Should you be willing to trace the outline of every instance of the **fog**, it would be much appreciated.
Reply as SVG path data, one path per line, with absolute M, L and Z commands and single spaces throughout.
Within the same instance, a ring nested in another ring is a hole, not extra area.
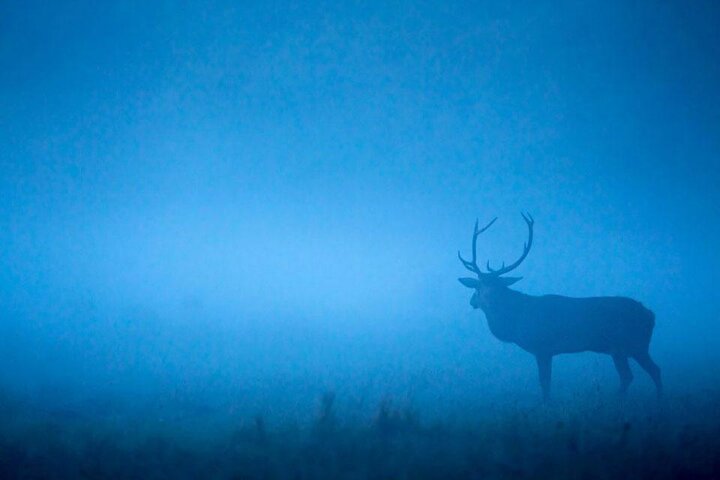
M 717 388 L 719 297 L 716 292 L 720 227 L 720 122 L 719 6 L 712 2 L 339 2 L 69 2 L 8 2 L 0 7 L 0 389 L 35 405 L 100 412 L 160 403 L 265 416 L 270 422 L 303 421 L 316 415 L 318 397 L 333 391 L 342 416 L 370 416 L 384 398 L 414 408 L 426 419 L 478 413 L 491 403 L 535 406 L 541 401 L 533 356 L 492 336 L 482 312 L 469 306 L 471 292 L 456 281 L 466 273 L 455 254 L 470 251 L 473 222 L 500 219 L 478 242 L 479 261 L 510 262 L 520 255 L 527 231 L 519 212 L 530 211 L 536 221 L 533 249 L 516 273 L 524 278 L 512 288 L 534 295 L 553 293 L 574 296 L 625 295 L 640 301 L 657 315 L 650 351 L 663 370 L 668 395 L 696 395 Z M 553 396 L 570 404 L 582 395 L 613 401 L 618 382 L 610 357 L 584 353 L 556 358 Z M 653 397 L 651 380 L 633 364 L 636 377 L 628 396 L 641 403 Z

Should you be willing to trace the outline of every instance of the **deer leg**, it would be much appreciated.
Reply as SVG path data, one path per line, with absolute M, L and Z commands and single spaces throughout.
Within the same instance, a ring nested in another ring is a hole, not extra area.
M 542 390 L 543 400 L 547 401 L 549 398 L 551 382 L 552 360 L 552 355 L 536 355 L 536 359 L 538 367 L 540 384 Z
M 619 355 L 613 355 L 612 357 L 620 378 L 620 394 L 624 395 L 633 379 L 633 375 L 630 369 L 628 362 L 628 357 Z
M 648 373 L 655 384 L 658 398 L 662 397 L 663 392 L 663 388 L 661 375 L 661 371 L 657 364 L 653 361 L 648 352 L 645 352 L 634 356 L 635 359 L 642 368 Z

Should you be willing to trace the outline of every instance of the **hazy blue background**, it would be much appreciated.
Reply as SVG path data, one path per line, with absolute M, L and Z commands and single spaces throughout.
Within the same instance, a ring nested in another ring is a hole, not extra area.
M 657 324 L 652 350 L 668 376 L 669 391 L 682 391 L 690 380 L 713 385 L 717 365 L 720 190 L 720 6 L 715 2 L 626 1 L 536 2 L 44 2 L 0 1 L 0 380 L 2 387 L 48 398 L 78 395 L 161 395 L 221 397 L 221 392 L 258 410 L 282 399 L 299 410 L 327 388 L 363 403 L 386 393 L 419 402 L 468 405 L 492 392 L 534 398 L 538 395 L 533 357 L 490 336 L 482 315 L 468 306 L 470 293 L 455 281 L 464 271 L 455 256 L 458 248 L 468 251 L 474 217 L 501 219 L 480 243 L 481 259 L 510 260 L 520 253 L 526 229 L 518 212 L 528 209 L 536 219 L 536 244 L 519 272 L 526 278 L 516 287 L 531 294 L 632 295 L 656 311 Z M 609 358 L 587 355 L 559 358 L 556 364 L 559 396 L 598 385 L 611 392 L 618 385 Z M 649 391 L 649 381 L 637 370 L 635 392 Z

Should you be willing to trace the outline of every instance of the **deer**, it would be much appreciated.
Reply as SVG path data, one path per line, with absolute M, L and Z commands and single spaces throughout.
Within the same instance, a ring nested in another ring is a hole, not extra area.
M 472 240 L 472 258 L 468 262 L 458 250 L 458 257 L 464 267 L 476 276 L 458 279 L 463 286 L 475 290 L 469 302 L 473 309 L 482 309 L 491 333 L 502 342 L 512 343 L 535 356 L 543 400 L 547 401 L 550 395 L 552 363 L 554 355 L 571 353 L 592 352 L 610 355 L 620 378 L 619 396 L 624 397 L 633 378 L 628 359 L 633 359 L 647 372 L 654 383 L 658 399 L 662 396 L 663 388 L 660 369 L 648 353 L 655 322 L 655 314 L 634 299 L 617 296 L 585 297 L 581 298 L 556 295 L 530 295 L 509 288 L 523 277 L 504 276 L 519 267 L 529 254 L 533 241 L 534 218 L 528 213 L 521 213 L 528 229 L 528 237 L 520 257 L 509 265 L 494 269 L 488 259 L 483 272 L 477 263 L 477 238 L 495 223 L 497 216 L 481 229 L 476 219 Z

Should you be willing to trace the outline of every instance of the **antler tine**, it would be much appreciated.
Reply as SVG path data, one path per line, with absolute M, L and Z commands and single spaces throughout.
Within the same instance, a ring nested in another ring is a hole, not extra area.
M 478 275 L 482 275 L 483 274 L 477 264 L 477 240 L 478 236 L 489 228 L 498 219 L 495 217 L 484 227 L 481 230 L 479 227 L 479 221 L 477 218 L 475 223 L 474 228 L 472 243 L 472 261 L 465 260 L 461 255 L 459 250 L 458 252 L 458 257 L 465 267 L 467 269 Z
M 497 271 L 505 268 L 505 262 L 503 262 L 501 267 L 497 270 L 493 269 L 490 265 L 490 261 L 488 260 L 486 263 L 486 269 L 487 269 L 489 273 L 493 273 L 497 272 Z
M 494 224 L 494 223 L 498 218 L 499 217 L 494 217 L 487 225 L 480 230 L 476 232 L 476 235 L 478 235 L 482 233 L 488 229 L 488 228 Z M 477 229 L 478 221 L 476 218 L 476 231 Z
M 467 269 L 472 272 L 477 274 L 481 273 L 472 262 L 465 260 L 461 255 L 459 250 L 458 252 L 458 257 L 459 259 L 465 267 Z
M 523 252 L 519 259 L 510 265 L 506 267 L 504 263 L 500 269 L 495 270 L 490 267 L 489 260 L 486 266 L 490 273 L 496 276 L 502 275 L 511 271 L 518 267 L 524 260 L 527 256 L 532 246 L 533 238 L 533 232 L 534 220 L 530 213 L 521 213 L 521 214 L 528 227 L 528 240 L 524 243 Z

